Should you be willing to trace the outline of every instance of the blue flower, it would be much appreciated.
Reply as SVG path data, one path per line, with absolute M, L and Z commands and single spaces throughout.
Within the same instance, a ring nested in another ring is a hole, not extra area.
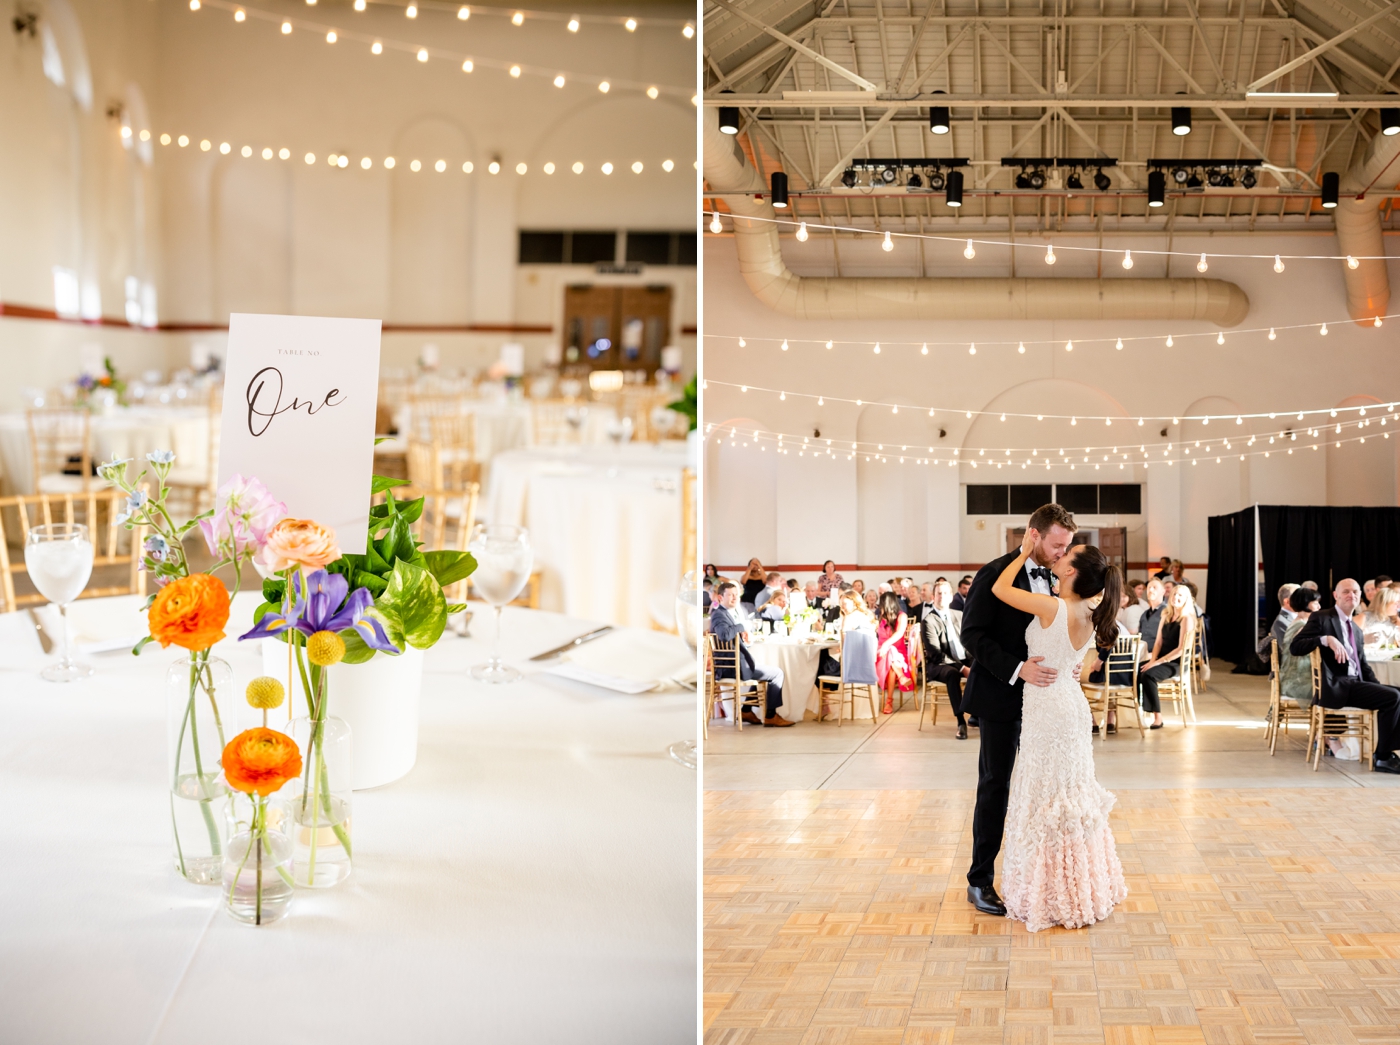
M 291 612 L 285 615 L 280 608 L 269 610 L 250 632 L 240 636 L 240 640 L 273 636 L 293 628 L 309 636 L 320 631 L 340 632 L 349 629 L 355 630 L 370 648 L 393 654 L 403 652 L 390 642 L 379 620 L 369 614 L 374 599 L 367 588 L 358 588 L 346 599 L 349 583 L 343 575 L 318 570 L 308 575 L 303 593 L 299 573 L 292 576 L 295 594 Z
M 120 459 L 115 452 L 110 460 L 99 465 L 97 469 L 99 476 L 109 483 L 116 483 L 126 475 L 126 464 L 130 463 L 130 459 Z
M 128 497 L 126 504 L 126 514 L 133 514 L 140 510 L 145 504 L 149 498 L 147 494 L 141 490 L 134 490 Z
M 148 556 L 155 562 L 165 562 L 170 552 L 169 544 L 162 535 L 152 535 L 145 540 L 143 547 Z
M 173 451 L 167 450 L 156 450 L 149 452 L 146 456 L 147 460 L 153 464 L 160 465 L 165 465 L 172 464 L 175 459 L 175 455 Z

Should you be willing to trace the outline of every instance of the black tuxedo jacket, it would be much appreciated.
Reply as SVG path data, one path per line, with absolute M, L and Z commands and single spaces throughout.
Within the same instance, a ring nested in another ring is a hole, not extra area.
M 1313 613 L 1291 643 L 1290 652 L 1294 657 L 1305 657 L 1322 644 L 1320 639 L 1329 635 L 1345 645 L 1341 621 L 1334 607 Z M 1323 700 L 1325 705 L 1329 698 L 1337 696 L 1337 683 L 1348 676 L 1347 666 L 1337 662 L 1331 650 L 1324 648 L 1321 653 Z M 1359 677 L 1363 681 L 1375 683 L 1377 679 L 1365 657 L 1362 631 L 1349 619 L 1345 625 L 1351 629 L 1351 641 L 1357 653 Z
M 1034 616 L 1014 608 L 996 597 L 991 590 L 994 582 L 1020 552 L 1005 555 L 985 565 L 975 577 L 963 609 L 961 641 L 974 662 L 964 688 L 961 707 L 966 714 L 995 721 L 1015 721 L 1021 718 L 1024 681 L 1014 674 L 1028 656 L 1025 632 Z M 1023 567 L 1014 578 L 1015 587 L 1031 592 L 1030 582 Z

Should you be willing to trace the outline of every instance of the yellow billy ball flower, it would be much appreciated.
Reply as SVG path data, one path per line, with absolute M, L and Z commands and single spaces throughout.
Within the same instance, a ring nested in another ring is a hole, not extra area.
M 253 707 L 265 710 L 277 708 L 283 703 L 285 692 L 282 683 L 276 678 L 265 676 L 261 676 L 250 681 L 246 690 L 246 698 L 249 705 Z
M 343 639 L 335 632 L 323 630 L 314 633 L 307 640 L 306 647 L 308 657 L 314 665 L 326 667 L 340 662 L 345 657 L 346 649 Z

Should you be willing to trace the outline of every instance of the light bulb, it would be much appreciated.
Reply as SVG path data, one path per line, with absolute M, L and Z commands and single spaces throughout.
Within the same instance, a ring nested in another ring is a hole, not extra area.
M 781 350 L 786 352 L 789 348 L 789 345 L 787 339 L 783 339 L 781 346 Z
M 546 162 L 542 169 L 548 175 L 552 175 L 556 169 L 554 162 Z
M 809 236 L 805 222 L 801 222 L 795 235 L 797 240 L 803 242 L 807 241 Z
M 1278 339 L 1274 328 L 1271 327 L 1268 335 L 1268 339 L 1272 341 Z
M 614 167 L 611 162 L 606 162 L 601 165 L 600 171 L 605 175 L 610 175 L 613 171 Z
M 630 32 L 634 32 L 638 25 L 637 21 L 633 18 L 628 17 L 624 23 L 626 30 Z
M 571 33 L 578 33 L 580 26 L 580 21 L 575 17 L 569 20 L 566 27 Z
M 1326 323 L 1322 323 L 1320 330 L 1320 334 L 1323 336 L 1327 336 L 1328 332 L 1328 328 Z
M 468 174 L 472 173 L 474 169 L 474 164 L 470 161 L 465 161 L 462 165 L 462 172 Z
M 580 174 L 584 171 L 584 166 L 582 162 L 577 161 L 572 165 L 571 170 L 576 174 Z M 718 223 L 718 216 L 716 213 L 715 222 Z M 714 227 L 712 224 L 712 231 Z
M 518 27 L 522 25 L 525 19 L 524 13 L 520 11 L 516 11 L 511 18 L 511 23 Z
M 190 0 L 189 7 L 191 11 L 196 11 L 200 10 L 201 6 L 200 0 Z
M 457 13 L 457 19 L 465 21 L 471 17 L 471 12 L 469 6 L 461 6 Z
M 874 346 L 874 350 L 873 350 L 875 354 L 881 354 L 881 345 L 877 342 Z
M 337 33 L 333 30 L 327 32 L 326 37 L 326 42 L 333 45 L 338 39 Z
M 516 166 L 515 170 L 518 175 L 523 175 L 527 173 L 528 167 L 524 162 L 520 162 Z M 438 161 L 440 165 L 443 161 Z M 441 170 L 441 166 L 437 169 Z
M 1057 260 L 1053 249 L 1053 245 L 1048 245 L 1045 260 L 1046 265 L 1053 265 Z
M 1359 267 L 1359 261 L 1354 257 L 1349 255 L 1346 260 L 1348 268 L 1355 270 Z
M 785 401 L 786 396 L 785 394 L 785 390 L 784 392 L 780 392 L 780 399 L 781 401 Z
M 1025 354 L 1026 348 L 1023 341 L 1018 343 L 1018 354 Z
M 1072 340 L 1067 340 L 1065 348 L 1066 352 L 1073 352 L 1073 345 Z
M 817 405 L 820 406 L 824 405 L 824 398 L 820 396 L 819 396 Z
M 718 234 L 722 232 L 722 224 L 718 212 L 712 212 L 712 220 L 709 227 L 712 234 Z M 577 167 L 582 165 L 576 164 Z
M 508 69 L 509 75 L 513 78 L 519 78 L 522 72 L 520 65 L 513 65 Z
M 421 161 L 415 159 L 410 162 L 410 170 L 415 173 L 420 171 L 422 167 Z M 499 166 L 492 164 L 495 166 Z
M 1223 331 L 1218 333 L 1216 341 L 1217 345 L 1223 345 L 1225 342 Z
M 655 86 L 649 86 L 645 93 L 652 100 L 659 98 L 659 89 Z
M 888 252 L 893 250 L 893 245 L 890 231 L 886 231 L 884 237 L 882 244 L 882 249 Z
M 969 239 L 963 252 L 963 255 L 966 259 L 971 260 L 977 255 L 973 245 L 973 241 Z
M 598 90 L 603 93 L 608 93 L 610 89 L 610 83 L 607 81 L 601 81 L 598 86 Z
M 426 63 L 429 59 L 429 53 L 426 48 L 420 48 L 417 53 L 417 60 L 421 63 Z
M 474 62 L 470 59 L 463 60 L 462 69 L 465 72 L 470 73 L 474 71 Z
M 371 46 L 371 53 L 374 55 L 382 54 L 383 50 L 383 44 L 379 41 L 374 41 Z
M 1381 318 L 1378 314 L 1374 319 L 1373 324 L 1374 327 L 1378 328 L 1382 326 L 1382 322 Z
M 1173 347 L 1174 343 L 1174 340 L 1171 334 L 1169 334 L 1166 339 L 1165 345 L 1169 348 Z
M 246 20 L 246 13 L 241 9 L 235 11 L 234 16 L 235 21 L 240 23 Z
M 663 160 L 662 167 L 663 171 L 668 173 L 672 171 L 675 165 L 673 161 L 669 159 Z
M 554 78 L 553 83 L 556 88 L 562 88 L 565 86 L 566 80 L 562 74 L 559 74 Z
M 384 159 L 383 166 L 387 169 L 393 169 L 396 163 L 395 157 L 389 156 Z
M 283 35 L 289 35 L 292 31 L 292 26 L 290 22 L 284 21 L 281 26 L 281 31 Z
M 1121 264 L 1124 269 L 1128 270 L 1132 268 L 1134 263 L 1131 254 L 1131 250 L 1125 250 L 1123 259 Z
M 1277 273 L 1281 273 L 1285 271 L 1285 266 L 1279 255 L 1276 255 L 1273 270 Z
M 306 164 L 311 165 L 316 162 L 316 157 L 314 153 L 309 152 L 304 155 L 304 160 Z
M 1116 342 L 1115 348 L 1121 351 L 1124 347 L 1123 338 L 1119 337 Z
M 969 351 L 969 355 L 975 355 L 977 351 L 976 347 L 974 342 L 974 344 L 970 344 Z
M 406 17 L 412 19 L 417 17 L 418 13 L 417 5 L 412 3 L 407 6 L 405 13 Z
M 372 167 L 373 163 L 372 159 L 368 157 L 363 157 L 360 162 L 361 169 L 368 170 Z
M 686 39 L 692 39 L 695 34 L 695 27 L 688 23 L 683 28 L 682 32 Z
M 927 343 L 923 343 L 921 350 L 921 355 L 928 355 L 928 348 Z
M 362 12 L 366 10 L 367 4 L 367 0 L 354 0 L 353 9 L 357 12 Z
M 833 348 L 833 340 L 828 340 L 825 347 L 829 350 Z
M 1196 267 L 1198 272 L 1205 273 L 1209 267 L 1206 254 L 1202 253 Z
M 1077 417 L 1072 417 L 1070 422 L 1072 426 L 1076 426 L 1077 424 Z

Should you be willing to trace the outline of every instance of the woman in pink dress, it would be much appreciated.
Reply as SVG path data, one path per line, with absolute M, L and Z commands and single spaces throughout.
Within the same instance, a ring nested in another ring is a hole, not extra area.
M 898 597 L 892 592 L 884 592 L 879 598 L 877 608 L 877 641 L 876 672 L 885 693 L 883 713 L 893 714 L 893 693 L 896 688 L 903 692 L 911 692 L 914 687 L 906 643 L 910 636 L 907 615 L 900 610 Z

